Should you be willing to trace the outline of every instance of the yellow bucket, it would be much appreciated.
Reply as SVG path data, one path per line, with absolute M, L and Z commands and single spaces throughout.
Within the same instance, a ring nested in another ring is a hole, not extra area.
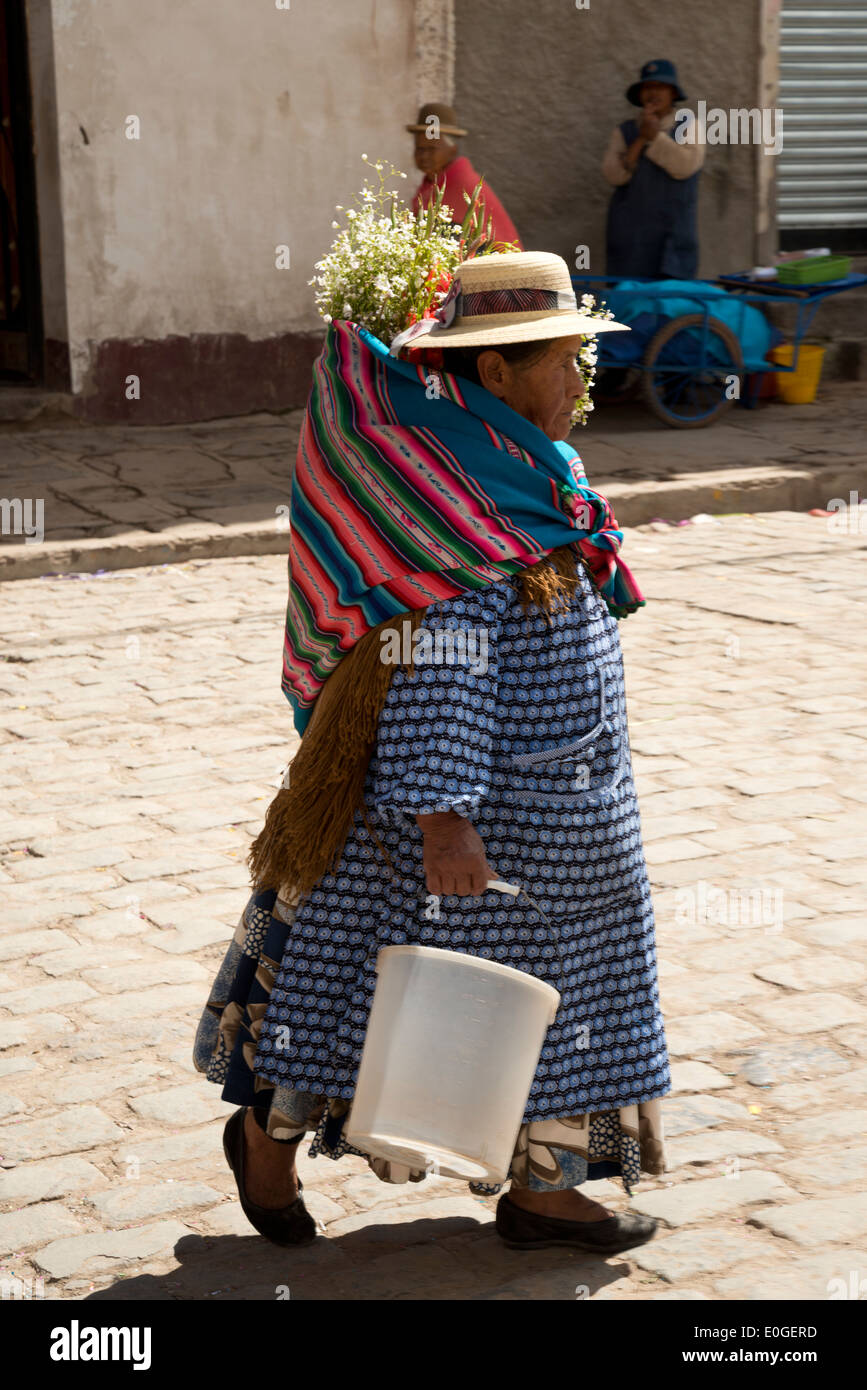
M 796 404 L 812 403 L 815 399 L 821 375 L 825 349 L 823 345 L 802 343 L 798 353 L 797 367 L 794 372 L 774 373 L 779 396 L 785 403 Z M 794 344 L 786 343 L 772 349 L 769 355 L 772 360 L 782 365 L 790 366 L 793 360 Z

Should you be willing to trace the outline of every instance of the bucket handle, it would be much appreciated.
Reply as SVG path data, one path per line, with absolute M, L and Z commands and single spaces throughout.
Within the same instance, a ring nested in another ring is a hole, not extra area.
M 504 893 L 516 899 L 522 895 L 528 900 L 542 919 L 547 929 L 557 952 L 559 966 L 560 980 L 558 991 L 561 1003 L 565 992 L 565 968 L 563 956 L 559 941 L 546 914 L 541 907 L 521 884 L 511 884 L 499 879 L 491 879 L 486 882 L 486 888 Z M 551 1021 L 552 1024 L 560 1007 L 559 1003 Z
M 486 888 L 503 892 L 513 896 L 517 896 L 523 891 L 520 885 L 515 885 L 509 884 L 501 880 L 493 879 L 487 881 Z
M 541 917 L 555 946 L 558 956 L 560 975 L 560 986 L 559 991 L 561 1003 L 565 992 L 565 971 L 564 962 L 559 940 L 553 930 L 549 920 L 541 907 L 521 884 L 510 884 L 502 880 L 493 879 L 487 881 L 487 888 L 506 893 L 515 898 L 523 894 Z M 559 1007 L 559 1003 L 551 1022 L 553 1022 Z

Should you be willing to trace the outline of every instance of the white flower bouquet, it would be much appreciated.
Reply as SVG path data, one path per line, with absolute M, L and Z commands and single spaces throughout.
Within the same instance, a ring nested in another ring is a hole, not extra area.
M 378 160 L 373 166 L 378 176 L 378 189 L 366 182 L 352 207 L 336 209 L 345 213 L 345 226 L 332 222 L 338 233 L 329 252 L 315 265 L 315 302 L 323 320 L 346 319 L 356 322 L 387 344 L 401 331 L 433 312 L 445 298 L 458 263 L 482 252 L 485 244 L 492 250 L 490 222 L 483 227 L 479 200 L 481 181 L 474 192 L 461 225 L 453 225 L 453 211 L 443 203 L 443 189 L 438 187 L 429 205 L 414 212 L 387 185 L 391 177 L 407 178 L 402 172 Z
M 584 393 L 577 401 L 571 419 L 572 428 L 585 425 L 594 405 L 591 395 L 591 389 L 595 379 L 597 359 L 597 339 L 593 337 L 584 337 L 578 355 L 579 368 L 585 387 Z M 612 311 L 598 307 L 594 295 L 586 294 L 580 299 L 579 310 L 592 318 L 611 319 L 615 316 Z
M 481 179 L 469 200 L 462 224 L 453 223 L 453 210 L 444 204 L 442 187 L 438 187 L 427 207 L 414 211 L 388 185 L 390 178 L 406 178 L 406 174 L 379 160 L 371 165 L 378 177 L 378 188 L 365 182 L 352 207 L 335 209 L 345 215 L 344 225 L 331 223 L 337 234 L 328 253 L 314 267 L 316 273 L 310 281 L 319 313 L 324 320 L 353 320 L 388 345 L 397 334 L 423 318 L 431 318 L 448 294 L 458 264 L 475 255 L 512 248 L 493 242 L 491 222 L 484 223 L 481 207 Z M 596 372 L 596 338 L 585 338 L 579 353 L 579 365 L 586 389 L 573 414 L 572 425 L 584 424 L 593 407 L 589 392 Z M 433 361 L 439 353 L 431 341 L 425 346 L 407 348 L 407 355 Z M 611 311 L 597 309 L 592 295 L 584 295 L 580 308 L 593 317 L 612 318 Z

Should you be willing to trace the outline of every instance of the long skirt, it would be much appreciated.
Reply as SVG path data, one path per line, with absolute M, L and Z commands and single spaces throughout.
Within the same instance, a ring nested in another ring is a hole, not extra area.
M 328 1096 L 274 1083 L 253 1068 L 260 1032 L 294 920 L 294 910 L 272 891 L 251 896 L 210 992 L 197 1032 L 194 1051 L 195 1068 L 222 1089 L 222 1098 L 230 1103 L 267 1110 L 267 1132 L 275 1138 L 288 1138 L 314 1131 L 309 1153 L 337 1159 L 347 1154 L 362 1156 L 380 1179 L 389 1183 L 420 1182 L 428 1173 L 369 1155 L 348 1144 L 343 1135 L 352 1102 L 343 1095 Z M 623 1107 L 524 1121 L 519 1130 L 509 1173 L 511 1185 L 538 1191 L 564 1189 L 605 1178 L 618 1178 L 630 1195 L 642 1172 L 658 1175 L 666 1170 L 660 1099 L 653 1099 Z M 496 1195 L 503 1185 L 470 1181 L 469 1189 L 475 1195 Z

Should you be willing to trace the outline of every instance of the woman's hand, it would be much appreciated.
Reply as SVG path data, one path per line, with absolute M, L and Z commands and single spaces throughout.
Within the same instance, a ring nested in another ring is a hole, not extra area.
M 641 120 L 639 124 L 639 135 L 643 141 L 650 143 L 661 130 L 661 124 L 657 115 L 649 110 L 645 109 Z
M 477 896 L 484 892 L 488 881 L 495 876 L 487 863 L 484 845 L 473 824 L 453 811 L 416 816 L 416 820 L 424 835 L 423 858 L 428 891 L 433 895 Z

